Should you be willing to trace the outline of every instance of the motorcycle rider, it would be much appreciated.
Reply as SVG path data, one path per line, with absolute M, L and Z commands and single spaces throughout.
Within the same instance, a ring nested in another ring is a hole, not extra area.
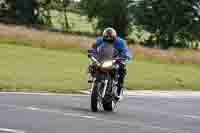
M 93 53 L 94 55 L 97 51 L 97 48 L 106 42 L 113 44 L 114 49 L 118 51 L 118 56 L 124 58 L 126 62 L 127 61 L 130 60 L 132 57 L 131 53 L 129 52 L 128 47 L 124 39 L 118 37 L 116 32 L 115 29 L 108 27 L 110 28 L 106 28 L 103 32 L 103 35 L 101 37 L 97 37 L 96 42 L 92 44 L 92 48 L 89 51 Z M 126 68 L 125 63 L 119 62 L 120 67 L 119 70 L 119 80 L 117 94 L 116 98 L 120 99 L 122 98 L 121 93 L 121 91 L 123 87 L 124 83 L 124 79 L 126 75 Z M 93 67 L 91 66 L 89 66 L 89 72 L 92 76 L 93 74 Z

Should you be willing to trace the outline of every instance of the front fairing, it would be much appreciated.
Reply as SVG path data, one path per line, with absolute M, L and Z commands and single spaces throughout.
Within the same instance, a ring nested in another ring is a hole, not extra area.
M 97 48 L 97 58 L 99 62 L 104 63 L 102 62 L 113 60 L 114 52 L 113 44 L 105 43 L 103 44 Z

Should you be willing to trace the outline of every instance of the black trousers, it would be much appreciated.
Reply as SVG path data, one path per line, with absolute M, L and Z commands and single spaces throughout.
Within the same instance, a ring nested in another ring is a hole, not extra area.
M 119 96 L 121 91 L 121 90 L 124 86 L 124 80 L 127 73 L 127 70 L 125 65 L 124 64 L 120 64 L 119 73 L 119 77 L 118 82 L 119 80 L 118 85 L 118 92 L 117 90 L 118 94 Z

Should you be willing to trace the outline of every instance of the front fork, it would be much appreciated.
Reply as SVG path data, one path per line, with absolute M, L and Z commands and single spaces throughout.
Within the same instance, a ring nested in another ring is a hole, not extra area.
M 102 99 L 105 97 L 109 84 L 109 80 L 111 80 L 108 75 L 104 77 L 104 80 L 100 79 L 98 79 L 94 78 L 92 82 L 91 91 L 92 92 L 96 83 L 97 83 L 96 87 L 98 87 L 98 92 L 101 92 L 99 94 Z M 112 90 L 113 93 L 113 88 L 111 88 Z M 100 84 L 98 83 L 96 82 L 100 82 Z M 112 86 L 113 85 L 109 86 L 112 87 Z
M 104 87 L 102 93 L 102 98 L 106 97 L 105 96 L 108 84 L 108 80 L 105 80 L 104 83 Z
M 98 87 L 99 90 L 97 91 L 102 92 L 101 95 L 102 100 L 105 96 L 107 90 L 108 84 L 108 80 L 104 80 L 101 84 L 103 84 L 104 85 L 102 89 L 104 90 L 100 91 L 101 87 L 100 89 L 99 83 L 96 87 Z M 92 83 L 91 89 L 91 93 L 92 92 L 96 83 L 96 82 L 95 78 Z

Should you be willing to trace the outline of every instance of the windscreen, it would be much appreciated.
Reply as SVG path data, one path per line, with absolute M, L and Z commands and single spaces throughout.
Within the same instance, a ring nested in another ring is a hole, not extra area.
M 97 50 L 97 59 L 101 62 L 109 60 L 112 60 L 113 59 L 114 51 L 113 44 L 109 43 L 105 43 L 101 45 Z

